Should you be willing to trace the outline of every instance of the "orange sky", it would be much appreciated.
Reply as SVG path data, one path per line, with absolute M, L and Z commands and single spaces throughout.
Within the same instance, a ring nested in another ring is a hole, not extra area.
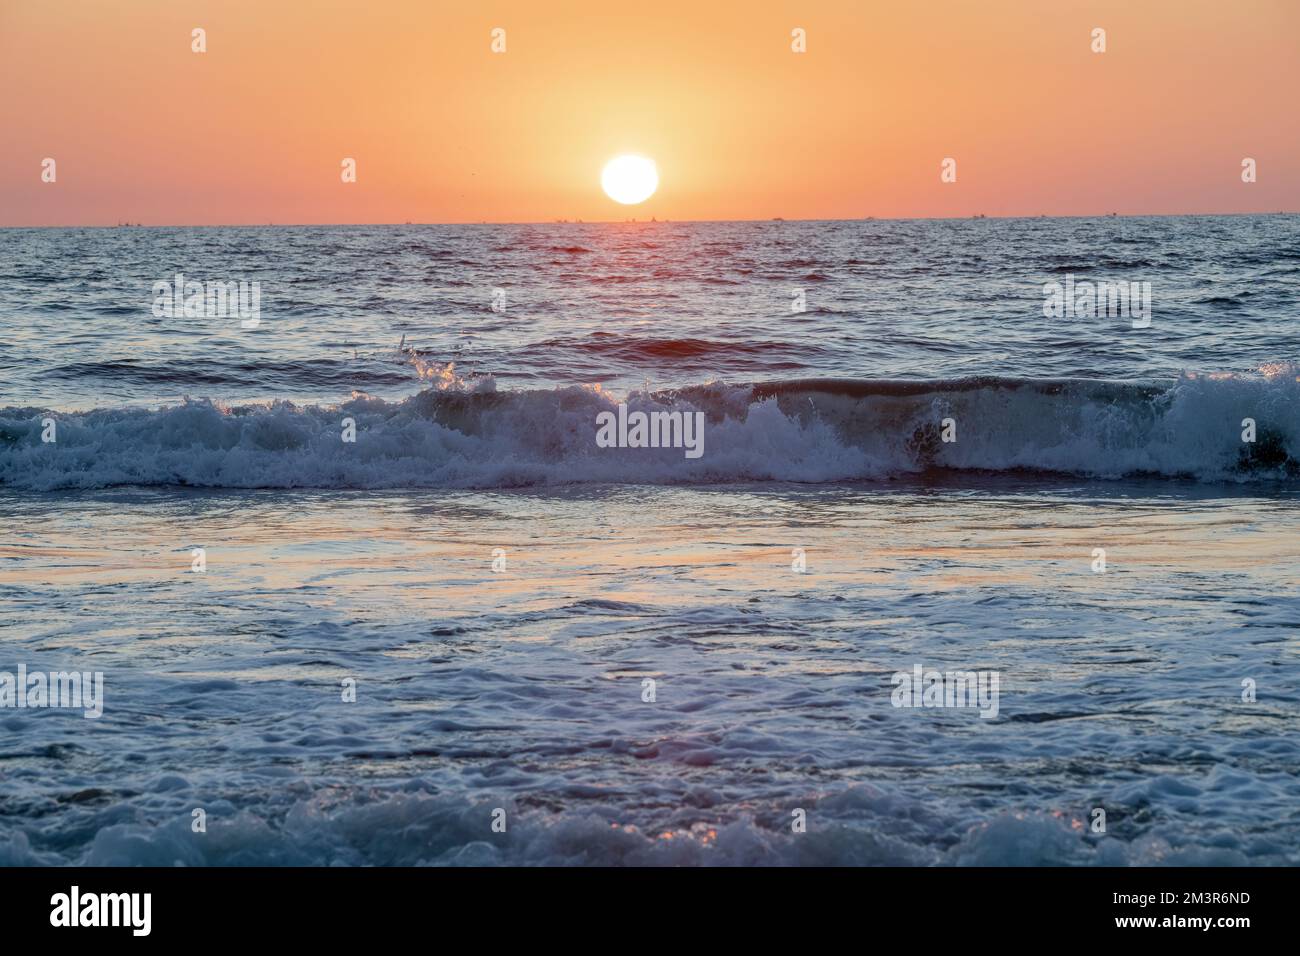
M 697 219 L 1070 215 L 1300 210 L 1300 0 L 801 0 L 644 0 L 210 0 L 0 0 L 0 225 L 438 222 L 648 218 Z M 620 151 L 654 157 L 662 180 L 657 195 L 637 207 L 618 206 L 599 190 L 600 167 Z M 1258 160 L 1258 182 L 1241 183 L 1242 157 Z M 942 158 L 957 159 L 957 183 L 940 183 Z M 206 28 L 208 53 L 190 52 L 193 27 Z M 356 184 L 339 180 L 344 156 L 358 160 Z M 506 28 L 506 53 L 491 53 L 491 28 Z M 1090 31 L 1107 29 L 1107 53 L 1092 53 Z M 794 27 L 807 30 L 807 53 L 789 49 Z M 41 183 L 43 158 L 57 161 L 57 183 Z

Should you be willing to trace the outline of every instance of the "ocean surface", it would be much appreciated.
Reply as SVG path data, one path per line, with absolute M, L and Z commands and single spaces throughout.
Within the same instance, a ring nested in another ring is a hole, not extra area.
M 1300 865 L 1300 215 L 999 220 L 0 230 L 0 865 L 487 864 Z M 916 669 L 997 674 L 997 716 L 968 707 L 896 707 L 896 676 Z M 103 710 L 4 706 L 3 676 L 25 670 L 103 672 Z M 601 446 L 597 416 L 628 410 L 703 417 L 703 449 Z M 1150 315 L 1045 315 L 1046 285 L 1150 283 Z M 192 282 L 257 282 L 257 320 L 162 309 L 177 274 Z

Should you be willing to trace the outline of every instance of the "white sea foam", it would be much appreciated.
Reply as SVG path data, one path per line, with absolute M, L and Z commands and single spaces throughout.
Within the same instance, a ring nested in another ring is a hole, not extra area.
M 617 407 L 617 398 L 595 387 L 503 392 L 489 386 L 451 387 L 445 382 L 405 400 L 391 402 L 361 395 L 334 407 L 286 403 L 230 407 L 199 400 L 159 409 L 109 408 L 63 414 L 32 408 L 0 409 L 0 484 L 31 490 L 94 488 L 122 485 L 246 488 L 335 488 L 508 487 L 593 482 L 623 483 L 824 482 L 880 478 L 924 471 L 1034 471 L 1107 478 L 1141 475 L 1234 481 L 1293 480 L 1300 474 L 1300 388 L 1293 367 L 1277 366 L 1266 376 L 1184 377 L 1163 386 L 1081 381 L 1051 382 L 987 379 L 930 382 L 791 382 L 765 386 L 709 385 L 658 393 L 635 393 L 626 399 L 630 410 L 705 413 L 705 454 L 696 460 L 670 449 L 597 447 L 598 416 Z M 57 442 L 42 443 L 42 420 L 53 416 L 57 423 Z M 1242 441 L 1243 419 L 1256 421 L 1256 441 Z M 344 418 L 356 423 L 356 442 L 341 440 Z M 944 441 L 943 421 L 952 421 L 954 441 Z
M 1200 490 L 1126 481 L 1079 496 L 1076 487 L 1030 481 L 1002 492 L 942 495 L 905 483 L 857 487 L 570 487 L 538 493 L 176 493 L 166 488 L 69 495 L 0 494 L 9 534 L 3 620 L 13 655 L 47 672 L 91 656 L 113 687 L 100 720 L 48 707 L 0 714 L 8 812 L 0 821 L 0 861 L 15 863 L 452 865 L 468 863 L 693 864 L 1152 864 L 1170 862 L 1296 864 L 1297 804 L 1296 671 L 1286 660 L 1300 605 L 1287 589 L 1296 569 L 1294 489 Z M 894 708 L 890 675 L 916 663 L 1000 674 L 997 719 L 963 708 Z M 1094 543 L 1112 551 L 1105 576 L 1089 569 Z M 808 546 L 807 573 L 789 569 L 792 544 Z M 207 573 L 190 573 L 192 546 L 208 548 Z M 506 575 L 490 570 L 499 544 L 510 553 Z M 807 810 L 807 832 L 792 833 L 792 808 Z M 657 701 L 642 700 L 643 677 L 658 678 Z M 490 829 L 495 807 L 509 813 L 506 833 Z M 192 830 L 194 809 L 206 811 L 207 832 Z M 1106 832 L 1093 832 L 1094 808 L 1104 809 Z
M 1219 836 L 1215 845 L 1184 841 L 1188 834 L 1148 835 L 1131 841 L 1090 835 L 1080 819 L 1049 813 L 994 812 L 976 823 L 927 813 L 910 798 L 866 785 L 847 788 L 821 800 L 813 829 L 793 835 L 775 814 L 747 815 L 728 822 L 649 832 L 594 812 L 514 814 L 505 833 L 484 832 L 492 805 L 455 796 L 412 793 L 377 794 L 359 803 L 339 806 L 317 796 L 294 803 L 281 820 L 270 820 L 246 809 L 214 817 L 206 833 L 194 833 L 188 814 L 179 811 L 168 821 L 105 824 L 75 858 L 34 848 L 22 830 L 0 831 L 0 866 L 54 865 L 72 862 L 94 866 L 404 865 L 409 866 L 564 865 L 703 866 L 1078 866 L 1175 865 L 1230 866 L 1287 862 L 1258 845 Z

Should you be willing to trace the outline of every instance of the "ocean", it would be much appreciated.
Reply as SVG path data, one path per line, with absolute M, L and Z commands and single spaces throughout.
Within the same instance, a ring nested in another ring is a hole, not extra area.
M 62 229 L 0 231 L 0 864 L 1300 865 L 1300 216 L 1146 218 Z M 102 713 L 28 691 L 23 674 L 102 674 Z

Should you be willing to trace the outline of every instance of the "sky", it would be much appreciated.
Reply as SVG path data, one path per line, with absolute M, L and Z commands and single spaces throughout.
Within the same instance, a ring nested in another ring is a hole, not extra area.
M 657 219 L 739 219 L 1300 212 L 1300 2 L 1296 0 L 801 0 L 664 0 L 629 3 L 610 0 L 0 0 L 0 226 L 448 222 Z M 635 207 L 617 204 L 600 189 L 600 170 L 611 157 L 630 152 L 653 158 L 661 180 L 655 196 Z M 1241 181 L 1245 158 L 1255 159 L 1257 181 Z M 942 162 L 955 159 L 956 182 L 942 182 Z M 356 182 L 343 182 L 343 160 L 355 159 Z M 206 52 L 192 51 L 195 28 L 205 30 Z M 1105 29 L 1106 52 L 1093 52 L 1095 28 Z M 795 29 L 804 31 L 806 52 L 792 50 Z M 504 53 L 491 49 L 497 28 L 504 30 Z M 54 182 L 43 181 L 45 159 L 54 159 Z

